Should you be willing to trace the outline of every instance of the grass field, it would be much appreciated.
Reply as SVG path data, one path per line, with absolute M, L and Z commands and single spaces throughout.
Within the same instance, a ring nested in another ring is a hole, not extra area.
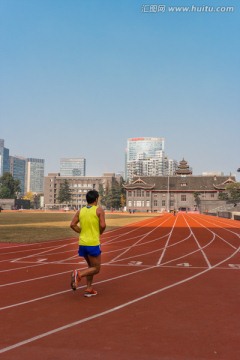
M 68 238 L 75 237 L 79 237 L 69 226 L 74 214 L 73 212 L 68 213 L 36 212 L 20 211 L 16 212 L 12 211 L 4 211 L 0 213 L 0 243 L 29 243 Z M 133 214 L 123 213 L 125 214 L 117 213 L 106 213 L 107 230 L 113 229 L 122 226 L 139 221 L 151 216 L 155 214 L 145 214 L 137 213 Z

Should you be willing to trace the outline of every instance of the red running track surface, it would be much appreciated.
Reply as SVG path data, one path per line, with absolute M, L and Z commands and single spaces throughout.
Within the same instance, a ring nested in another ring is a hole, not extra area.
M 105 233 L 102 237 L 102 270 L 96 277 L 94 286 L 98 292 L 97 296 L 88 299 L 83 296 L 85 285 L 83 280 L 75 293 L 70 288 L 70 273 L 73 268 L 85 268 L 85 263 L 77 255 L 77 238 L 38 244 L 12 246 L 0 248 L 0 306 L 1 342 L 0 359 L 5 360 L 76 359 L 133 360 L 153 359 L 170 360 L 240 360 L 239 298 L 240 292 L 240 257 L 239 252 L 240 222 L 196 214 L 168 214 L 146 220 Z

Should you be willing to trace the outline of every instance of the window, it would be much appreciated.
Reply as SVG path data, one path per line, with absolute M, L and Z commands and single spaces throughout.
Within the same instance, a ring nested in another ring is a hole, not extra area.
M 162 206 L 165 206 L 166 205 L 166 201 L 164 200 L 162 200 Z
M 214 194 L 211 194 L 211 198 L 214 198 Z
M 142 197 L 144 197 L 144 191 L 142 191 Z
M 150 207 L 150 201 L 148 199 L 146 202 L 146 207 Z
M 132 201 L 128 201 L 128 206 L 131 207 L 132 205 Z
M 132 195 L 132 191 L 128 191 L 128 196 L 131 197 Z
M 186 195 L 181 195 L 181 201 L 186 201 L 187 199 L 186 200 Z
M 157 206 L 158 204 L 157 200 L 154 200 L 154 206 Z
M 141 201 L 137 201 L 136 204 L 137 207 L 141 207 Z
M 150 192 L 148 190 L 146 193 L 146 197 L 150 197 Z
M 137 190 L 137 197 L 141 197 L 141 190 Z

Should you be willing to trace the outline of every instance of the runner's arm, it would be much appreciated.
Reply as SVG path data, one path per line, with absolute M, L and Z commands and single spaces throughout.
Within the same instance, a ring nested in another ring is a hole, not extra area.
M 105 231 L 106 227 L 105 217 L 105 213 L 103 209 L 99 207 L 98 209 L 97 207 L 97 215 L 99 218 L 99 222 L 100 234 L 101 234 Z
M 80 233 L 81 231 L 81 229 L 79 225 L 78 226 L 79 220 L 79 211 L 77 211 L 72 220 L 70 226 L 75 232 Z

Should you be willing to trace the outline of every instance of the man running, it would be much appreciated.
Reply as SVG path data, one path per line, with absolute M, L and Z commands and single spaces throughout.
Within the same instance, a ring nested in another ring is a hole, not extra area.
M 80 271 L 78 270 L 74 270 L 71 275 L 71 286 L 73 290 L 76 290 L 79 283 L 82 277 L 86 277 L 87 283 L 87 287 L 83 296 L 89 297 L 97 295 L 97 291 L 92 288 L 93 276 L 99 273 L 101 265 L 101 259 L 100 236 L 104 231 L 106 227 L 104 210 L 100 207 L 97 206 L 99 197 L 97 190 L 91 190 L 86 194 L 87 206 L 76 212 L 76 213 L 71 222 L 70 226 L 75 232 L 79 233 L 79 248 L 78 255 L 84 257 L 88 265 L 88 269 Z

